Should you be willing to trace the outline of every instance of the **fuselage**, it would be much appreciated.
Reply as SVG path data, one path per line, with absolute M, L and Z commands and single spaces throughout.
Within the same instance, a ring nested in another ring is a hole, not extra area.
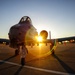
M 24 17 L 23 16 L 18 24 L 12 26 L 9 31 L 10 47 L 17 47 L 17 44 L 25 43 L 35 39 L 35 36 L 39 35 L 38 34 L 38 33 L 36 29 L 32 24 L 31 22 L 29 17 L 25 17 L 24 19 Z M 25 18 L 27 18 L 30 20 L 26 21 L 26 19 Z M 23 22 L 22 20 L 23 18 Z

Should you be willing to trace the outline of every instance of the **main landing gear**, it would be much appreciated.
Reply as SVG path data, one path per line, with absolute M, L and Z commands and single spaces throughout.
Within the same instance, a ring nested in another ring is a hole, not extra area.
M 15 56 L 19 55 L 20 50 L 16 49 L 15 52 Z
M 51 52 L 52 55 L 55 54 L 54 48 Z
M 51 42 L 50 47 L 51 54 L 55 54 L 55 52 L 53 48 L 54 44 L 52 43 Z

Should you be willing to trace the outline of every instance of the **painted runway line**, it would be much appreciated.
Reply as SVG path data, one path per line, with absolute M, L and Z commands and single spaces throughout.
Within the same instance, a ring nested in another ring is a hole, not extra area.
M 26 66 L 23 66 L 23 67 L 35 70 L 45 72 L 57 74 L 62 75 L 75 75 L 75 74 L 70 73 L 66 73 L 57 71 L 45 69 L 39 68 L 28 66 L 24 65 Z M 0 60 L 0 62 L 9 64 L 18 66 L 22 66 L 22 65 L 15 63 L 6 61 Z

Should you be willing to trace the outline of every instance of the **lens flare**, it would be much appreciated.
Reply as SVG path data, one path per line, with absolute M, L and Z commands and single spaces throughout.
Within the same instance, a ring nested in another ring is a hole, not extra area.
M 43 38 L 42 40 L 42 36 L 38 36 L 37 39 L 38 42 L 42 42 Z

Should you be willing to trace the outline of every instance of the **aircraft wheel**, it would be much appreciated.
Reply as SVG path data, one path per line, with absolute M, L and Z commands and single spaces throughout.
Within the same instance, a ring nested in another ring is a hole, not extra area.
M 25 65 L 25 58 L 21 58 L 21 64 L 22 66 Z
M 19 55 L 19 49 L 18 51 L 16 48 L 15 53 L 16 56 Z
M 55 52 L 53 48 L 52 53 L 53 55 Z

